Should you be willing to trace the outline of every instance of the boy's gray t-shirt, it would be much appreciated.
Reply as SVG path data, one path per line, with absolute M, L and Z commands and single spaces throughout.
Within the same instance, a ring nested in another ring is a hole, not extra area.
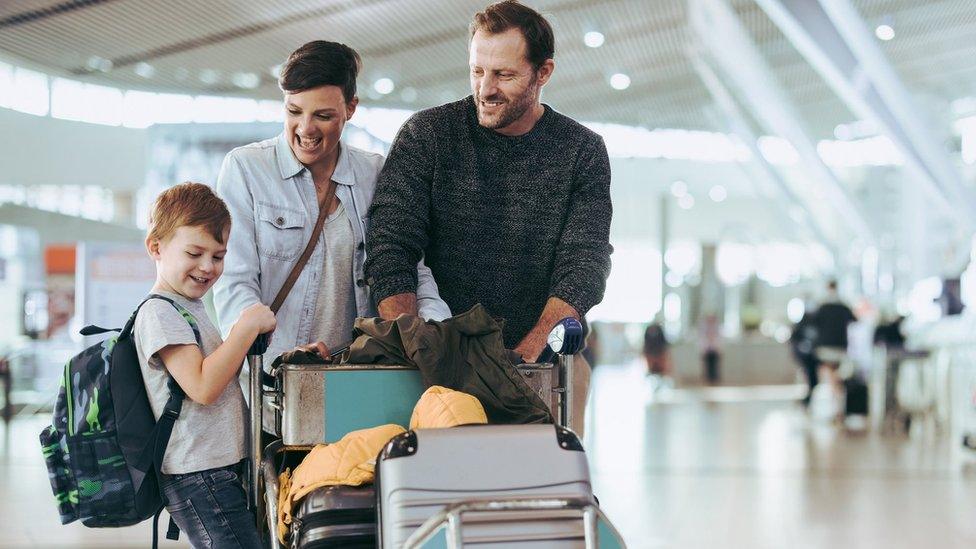
M 193 401 L 188 397 L 184 399 L 180 416 L 175 423 L 162 465 L 162 472 L 169 474 L 189 473 L 234 464 L 244 459 L 246 446 L 245 436 L 246 406 L 240 386 L 233 378 L 213 405 L 205 406 Z M 141 368 L 153 412 L 158 420 L 169 397 L 168 381 L 169 375 L 156 353 L 167 345 L 197 344 L 191 326 L 171 304 L 159 299 L 152 299 L 143 305 L 137 316 L 133 332 Z M 222 342 L 221 335 L 208 316 L 202 300 L 191 300 L 179 295 L 166 292 L 154 292 L 171 299 L 189 311 L 196 320 L 203 344 L 202 355 L 209 356 Z

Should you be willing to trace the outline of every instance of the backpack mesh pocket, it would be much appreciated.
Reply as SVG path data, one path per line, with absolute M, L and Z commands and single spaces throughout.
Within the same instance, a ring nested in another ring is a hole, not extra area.
M 70 463 L 77 485 L 78 514 L 86 526 L 122 526 L 139 522 L 140 518 L 134 513 L 134 490 L 131 477 L 114 432 L 104 432 L 97 435 L 81 435 L 68 437 L 67 443 L 71 457 Z
M 78 506 L 78 492 L 71 472 L 65 462 L 67 449 L 62 434 L 52 425 L 45 428 L 39 436 L 41 446 L 53 492 L 58 503 L 58 507 L 61 523 L 66 524 L 79 519 Z

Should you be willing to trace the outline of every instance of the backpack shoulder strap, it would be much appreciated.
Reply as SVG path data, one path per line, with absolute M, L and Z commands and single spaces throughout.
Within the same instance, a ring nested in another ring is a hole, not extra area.
M 185 393 L 172 376 L 169 376 L 168 387 L 170 391 L 170 396 L 159 421 L 162 422 L 165 418 L 170 422 L 174 422 L 179 417 Z M 196 319 L 192 313 L 175 301 L 167 297 L 157 294 L 149 294 L 140 306 L 151 299 L 159 299 L 167 302 L 175 308 L 188 323 L 200 348 L 203 353 L 203 345 L 202 336 Z M 172 425 L 169 425 L 167 431 L 172 431 Z M 131 330 L 131 326 L 127 323 L 127 327 Z M 168 440 L 168 432 L 165 440 Z M 161 454 L 159 457 L 161 462 Z M 165 444 L 163 450 L 165 450 Z
M 154 447 L 154 466 L 157 478 L 160 478 L 162 464 L 175 421 L 179 416 L 181 411 L 185 393 L 172 376 L 169 376 L 168 385 L 170 395 L 155 428 Z M 157 294 L 150 294 L 143 303 L 151 299 L 160 299 L 171 304 L 189 324 L 202 354 L 203 346 L 202 336 L 195 317 L 185 308 L 170 298 Z M 166 535 L 167 539 L 178 540 L 180 530 L 171 516 Z M 157 547 L 157 524 L 159 513 L 154 517 L 153 536 L 153 548 Z
M 181 305 L 171 298 L 157 294 L 149 294 L 140 306 L 151 299 L 157 299 L 165 301 L 174 307 L 188 323 L 202 352 L 203 346 L 202 338 L 198 323 L 194 315 Z
M 161 468 L 164 456 L 175 422 L 181 414 L 185 393 L 173 377 L 169 375 L 168 386 L 170 395 L 156 424 L 153 451 L 154 465 L 158 477 L 161 472 Z M 195 318 L 188 310 L 170 298 L 157 294 L 149 294 L 136 311 L 123 329 L 122 334 L 130 333 L 135 317 L 142 305 L 151 299 L 159 299 L 170 303 L 181 315 L 187 321 L 202 352 L 203 346 L 202 336 Z

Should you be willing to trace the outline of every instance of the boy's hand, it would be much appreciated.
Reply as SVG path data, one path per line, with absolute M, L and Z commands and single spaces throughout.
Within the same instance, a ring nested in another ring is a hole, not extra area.
M 249 327 L 253 328 L 260 334 L 272 332 L 276 326 L 276 319 L 274 314 L 268 306 L 260 303 L 256 303 L 249 306 L 242 311 L 238 321 Z

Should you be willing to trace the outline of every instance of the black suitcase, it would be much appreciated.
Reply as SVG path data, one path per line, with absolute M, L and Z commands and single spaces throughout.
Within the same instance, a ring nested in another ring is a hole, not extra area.
M 845 405 L 845 415 L 868 415 L 868 386 L 860 377 L 852 377 L 845 381 L 846 396 Z
M 317 548 L 376 548 L 376 503 L 375 492 L 372 485 L 365 486 L 327 486 L 316 489 L 303 498 L 294 513 L 292 527 L 292 538 L 293 546 L 306 549 Z

